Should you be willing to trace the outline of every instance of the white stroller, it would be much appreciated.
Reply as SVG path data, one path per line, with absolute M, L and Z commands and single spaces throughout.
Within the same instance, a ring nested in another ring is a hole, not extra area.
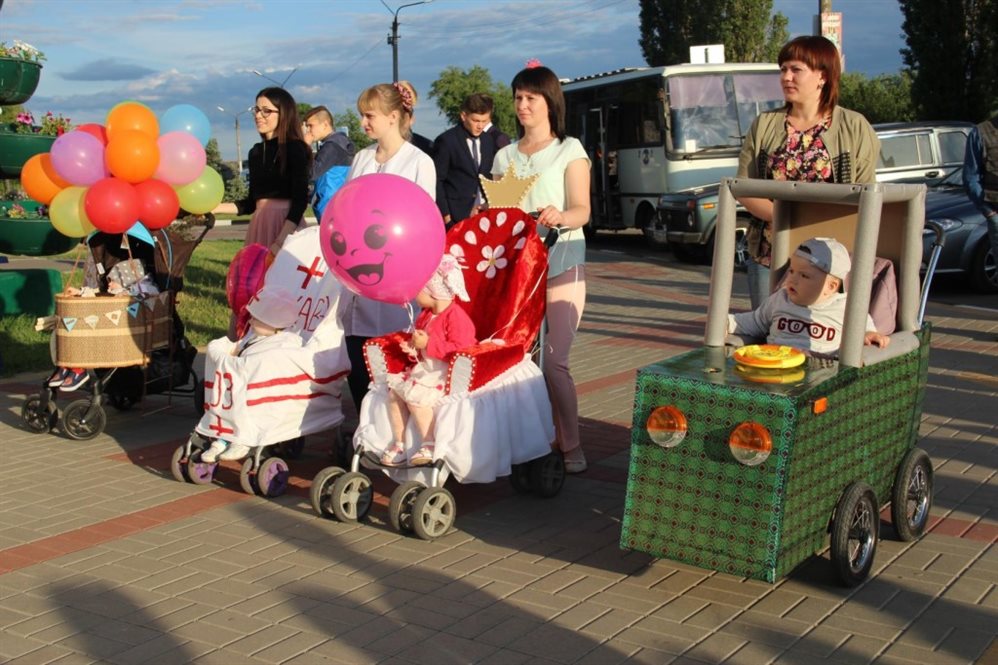
M 454 497 L 442 486 L 451 474 L 461 483 L 487 483 L 509 475 L 514 488 L 548 497 L 558 494 L 565 480 L 564 459 L 550 447 L 555 437 L 552 412 L 544 377 L 530 355 L 543 320 L 546 291 L 547 251 L 536 232 L 536 223 L 527 213 L 515 208 L 492 208 L 453 227 L 447 234 L 447 250 L 465 262 L 465 281 L 471 302 L 455 301 L 455 305 L 464 307 L 474 323 L 480 343 L 459 352 L 451 362 L 447 377 L 446 397 L 435 407 L 435 444 L 433 465 L 384 468 L 379 457 L 393 442 L 388 416 L 389 390 L 385 379 L 412 362 L 398 345 L 410 335 L 401 332 L 368 341 L 364 350 L 373 386 L 361 406 L 349 471 L 336 466 L 321 470 L 312 481 L 311 498 L 315 513 L 345 521 L 363 520 L 373 504 L 372 482 L 359 468 L 381 470 L 399 484 L 389 500 L 389 519 L 394 528 L 429 541 L 445 534 L 455 522 L 456 508 Z M 406 449 L 415 450 L 422 444 L 411 422 L 406 434 Z
M 291 235 L 266 273 L 265 286 L 276 284 L 298 295 L 299 317 L 288 330 L 299 334 L 302 344 L 244 357 L 233 355 L 237 344 L 224 337 L 208 343 L 205 376 L 205 412 L 187 443 L 176 449 L 171 462 L 172 475 L 179 480 L 202 484 L 211 483 L 218 463 L 201 462 L 200 456 L 216 438 L 250 447 L 253 452 L 243 461 L 239 481 L 245 492 L 270 497 L 282 495 L 288 485 L 288 464 L 281 456 L 296 457 L 301 451 L 304 435 L 337 428 L 343 421 L 341 398 L 343 382 L 350 369 L 341 329 L 335 315 L 342 286 L 328 269 L 320 251 L 318 226 Z

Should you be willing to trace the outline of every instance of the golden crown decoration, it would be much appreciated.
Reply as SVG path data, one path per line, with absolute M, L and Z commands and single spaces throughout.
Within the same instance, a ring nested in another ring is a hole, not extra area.
M 523 179 L 516 174 L 514 163 L 511 162 L 499 180 L 491 180 L 482 175 L 479 176 L 486 200 L 490 208 L 520 208 L 527 193 L 540 176 L 539 172 Z

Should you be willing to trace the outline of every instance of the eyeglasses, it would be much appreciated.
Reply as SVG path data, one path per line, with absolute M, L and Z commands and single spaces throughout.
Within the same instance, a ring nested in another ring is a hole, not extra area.
M 256 115 L 258 114 L 264 117 L 265 119 L 270 117 L 271 115 L 280 113 L 278 109 L 265 108 L 257 106 L 253 106 L 248 109 L 251 114 Z

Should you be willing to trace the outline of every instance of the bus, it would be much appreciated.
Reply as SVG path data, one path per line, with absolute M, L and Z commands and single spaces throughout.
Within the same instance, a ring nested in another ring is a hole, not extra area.
M 735 175 L 742 141 L 758 113 L 785 105 L 776 63 L 712 63 L 624 69 L 563 81 L 568 134 L 579 138 L 591 158 L 591 221 L 586 227 L 591 234 L 600 229 L 641 229 L 653 246 L 665 245 L 667 235 L 658 220 L 657 207 L 660 196 L 718 183 L 724 177 Z

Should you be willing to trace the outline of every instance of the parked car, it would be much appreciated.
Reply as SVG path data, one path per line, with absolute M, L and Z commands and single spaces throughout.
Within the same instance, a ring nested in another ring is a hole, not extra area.
M 926 220 L 938 223 L 945 230 L 945 242 L 935 273 L 961 273 L 967 276 L 975 289 L 987 293 L 998 293 L 998 267 L 987 236 L 984 217 L 971 201 L 964 188 L 961 169 L 950 174 L 938 185 L 930 189 L 926 198 Z M 927 229 L 924 233 L 924 261 L 928 260 L 933 234 Z
M 962 122 L 938 123 L 890 123 L 873 125 L 881 141 L 881 150 L 877 171 L 877 182 L 903 181 L 908 182 L 921 182 L 931 186 L 942 182 L 954 173 L 961 173 L 967 136 L 974 125 Z M 713 236 L 717 210 L 717 194 L 719 185 L 714 184 L 660 196 L 658 203 L 658 218 L 652 233 L 662 246 L 667 244 L 679 260 L 692 261 L 710 260 L 713 254 Z M 739 238 L 744 238 L 744 230 L 748 225 L 748 213 L 738 206 Z M 741 242 L 737 262 L 743 262 L 745 248 Z
M 873 125 L 882 145 L 877 166 L 877 181 L 882 182 L 904 181 L 909 182 L 922 182 L 930 186 L 938 184 L 949 175 L 962 169 L 967 137 L 974 125 L 964 122 L 920 122 L 916 123 L 886 123 Z

